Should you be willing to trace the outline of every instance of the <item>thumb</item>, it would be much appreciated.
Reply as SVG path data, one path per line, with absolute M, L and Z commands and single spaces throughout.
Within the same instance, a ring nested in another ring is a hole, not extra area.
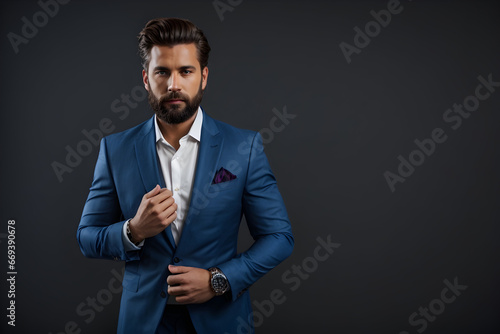
M 148 198 L 150 198 L 156 195 L 160 190 L 161 189 L 159 185 L 157 184 L 151 191 L 147 193 L 145 197 Z

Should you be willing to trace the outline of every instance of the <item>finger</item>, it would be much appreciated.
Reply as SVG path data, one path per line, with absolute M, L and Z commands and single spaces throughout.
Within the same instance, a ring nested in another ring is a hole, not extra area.
M 156 195 L 158 195 L 162 194 L 160 195 L 167 197 L 173 196 L 173 195 L 172 191 L 167 188 L 161 188 L 159 193 Z
M 167 276 L 167 281 L 166 279 L 168 286 L 169 284 L 169 289 L 173 287 L 179 286 L 181 281 L 176 273 L 171 275 Z
M 189 272 L 191 268 L 190 267 L 182 266 L 178 266 L 170 265 L 169 264 L 168 269 L 172 274 L 178 274 L 185 273 Z
M 167 208 L 171 206 L 175 203 L 175 199 L 171 196 L 167 198 L 161 198 L 159 197 L 154 199 L 155 201 L 155 205 L 158 205 L 161 210 L 163 211 L 167 209 Z
M 156 204 L 161 202 L 173 196 L 172 192 L 168 189 L 166 188 L 161 188 L 158 184 L 154 189 L 145 195 L 144 198 L 145 199 L 149 200 L 151 203 Z
M 172 214 L 172 209 L 175 211 L 176 210 L 176 206 L 174 206 L 170 211 L 166 212 L 168 208 L 169 208 L 168 203 L 164 204 L 163 203 L 159 204 L 154 203 L 151 199 L 147 199 L 148 203 L 145 206 L 146 213 L 150 215 L 155 218 L 160 218 L 158 219 L 162 220 L 166 218 Z
M 169 206 L 169 202 L 165 203 L 156 203 L 151 199 L 150 199 L 146 201 L 150 201 L 150 202 L 146 204 L 146 206 L 151 214 L 153 214 L 157 216 L 162 216 Z
M 164 188 L 163 188 L 155 195 L 154 196 L 147 199 L 150 203 L 150 205 L 157 205 L 166 201 L 169 201 L 166 203 L 171 203 L 175 201 L 171 194 L 171 193 L 168 189 Z
M 164 215 L 164 211 L 165 211 L 171 206 L 175 203 L 175 201 L 172 196 L 167 199 L 162 201 L 162 199 L 157 196 L 153 198 L 145 200 L 148 201 L 146 205 L 151 211 L 151 213 L 158 215 L 156 216 Z M 169 212 L 167 217 L 173 213 Z M 175 205 L 174 210 L 175 211 L 177 207 Z
M 167 188 L 163 188 L 165 189 L 165 193 L 169 196 L 173 196 L 173 192 L 169 189 Z
M 169 295 L 174 296 L 175 301 L 180 304 L 186 304 L 191 303 L 192 300 L 193 302 L 193 297 L 187 295 L 183 292 L 174 288 L 169 288 L 168 293 Z
M 168 290 L 167 288 L 167 293 L 170 295 L 174 296 L 178 296 L 183 294 L 183 291 L 177 286 L 169 285 Z
M 175 299 L 177 303 L 182 304 L 186 304 L 191 303 L 189 302 L 193 299 L 192 298 L 188 298 L 190 297 L 183 295 L 179 295 L 181 296 L 176 296 Z
M 150 198 L 155 196 L 161 189 L 159 185 L 157 184 L 152 190 L 144 195 L 145 198 Z
M 164 218 L 161 218 L 160 223 L 163 229 L 167 228 L 169 225 L 177 219 L 177 212 L 172 212 L 174 213 L 169 216 Z
M 173 216 L 174 214 L 176 215 L 177 211 L 177 204 L 174 203 L 173 205 L 167 208 L 163 209 L 163 211 L 158 215 L 161 221 L 165 221 L 168 220 L 171 222 L 175 220 L 177 216 Z
M 167 226 L 176 219 L 177 219 L 177 205 L 175 204 L 167 208 L 163 208 L 161 209 L 157 207 L 156 210 L 155 208 L 157 222 Z

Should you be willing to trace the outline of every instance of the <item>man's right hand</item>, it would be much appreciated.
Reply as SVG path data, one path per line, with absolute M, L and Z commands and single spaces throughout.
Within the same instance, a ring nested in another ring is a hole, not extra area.
M 144 195 L 135 216 L 129 223 L 130 232 L 133 240 L 130 240 L 134 243 L 139 243 L 146 238 L 154 236 L 160 233 L 174 221 L 177 217 L 177 205 L 175 202 L 171 191 L 165 188 L 161 188 L 158 184 L 154 189 Z

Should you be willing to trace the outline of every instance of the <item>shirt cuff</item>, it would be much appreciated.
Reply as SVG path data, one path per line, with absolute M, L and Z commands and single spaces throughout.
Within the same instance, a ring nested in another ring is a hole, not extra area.
M 122 232 L 122 240 L 124 245 L 125 251 L 131 251 L 140 250 L 141 248 L 144 244 L 144 240 L 140 243 L 137 245 L 136 245 L 130 241 L 127 235 L 127 225 L 130 221 L 132 219 L 128 219 L 123 225 Z

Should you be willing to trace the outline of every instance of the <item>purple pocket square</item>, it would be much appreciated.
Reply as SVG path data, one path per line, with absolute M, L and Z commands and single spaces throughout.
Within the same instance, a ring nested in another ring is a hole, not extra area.
M 236 179 L 236 176 L 227 170 L 222 167 L 216 172 L 216 174 L 212 182 L 212 184 L 217 184 L 233 180 L 234 179 Z

